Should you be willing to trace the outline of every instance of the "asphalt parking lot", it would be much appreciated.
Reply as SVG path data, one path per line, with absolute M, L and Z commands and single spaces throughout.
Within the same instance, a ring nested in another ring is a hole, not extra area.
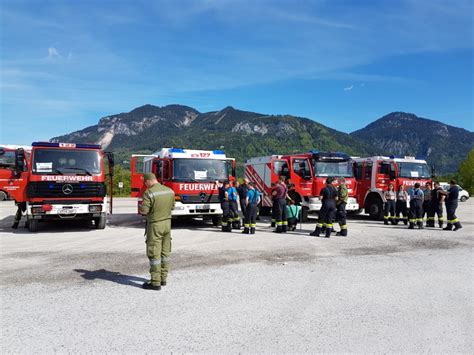
M 461 203 L 458 212 L 464 228 L 456 233 L 437 229 L 407 230 L 405 226 L 391 226 L 359 216 L 349 218 L 349 237 L 315 238 L 308 235 L 315 225 L 309 223 L 286 235 L 271 233 L 268 220 L 259 221 L 255 236 L 221 232 L 210 224 L 199 221 L 176 222 L 173 226 L 173 267 L 166 287 L 161 292 L 142 290 L 140 286 L 148 277 L 142 219 L 133 213 L 137 206 L 132 199 L 116 199 L 114 214 L 105 230 L 95 230 L 83 223 L 43 224 L 37 233 L 31 234 L 24 228 L 10 230 L 15 208 L 11 202 L 0 202 L 0 241 L 1 353 L 102 352 L 137 353 L 174 352 L 238 353 L 365 352 L 400 352 L 473 353 L 473 260 L 474 202 Z

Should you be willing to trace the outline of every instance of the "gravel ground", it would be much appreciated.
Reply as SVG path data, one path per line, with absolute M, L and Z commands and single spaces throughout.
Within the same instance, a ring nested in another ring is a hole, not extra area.
M 178 222 L 173 225 L 173 268 L 166 287 L 160 292 L 141 290 L 140 285 L 148 278 L 142 220 L 134 214 L 135 202 L 129 199 L 117 199 L 115 211 L 106 230 L 95 230 L 83 223 L 43 224 L 35 235 L 23 228 L 13 231 L 9 228 L 15 211 L 11 202 L 0 202 L 0 311 L 1 336 L 0 349 L 1 353 L 101 352 L 138 353 L 171 352 L 240 353 L 349 352 L 402 352 L 473 353 L 473 256 L 474 204 L 472 200 L 460 204 L 459 212 L 464 228 L 456 233 L 437 230 L 408 230 L 403 226 L 387 226 L 360 216 L 349 219 L 349 237 L 315 238 L 307 236 L 315 225 L 309 222 L 296 231 L 283 236 L 271 233 L 267 221 L 260 221 L 256 236 L 225 233 L 201 221 Z

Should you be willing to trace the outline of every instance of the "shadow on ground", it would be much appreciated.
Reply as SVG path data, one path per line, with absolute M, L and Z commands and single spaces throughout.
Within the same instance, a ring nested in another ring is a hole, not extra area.
M 110 281 L 118 284 L 135 287 L 141 288 L 142 283 L 146 282 L 148 280 L 143 278 L 134 276 L 121 274 L 120 272 L 109 271 L 104 269 L 95 270 L 93 271 L 82 269 L 74 269 L 74 271 L 81 274 L 80 276 L 86 280 L 93 281 L 98 279 L 103 280 Z

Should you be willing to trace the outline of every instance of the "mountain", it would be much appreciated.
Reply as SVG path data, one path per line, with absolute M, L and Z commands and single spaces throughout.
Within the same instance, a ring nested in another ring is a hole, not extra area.
M 307 151 L 311 149 L 339 151 L 360 155 L 374 153 L 370 145 L 362 143 L 349 135 L 330 128 L 306 118 L 302 118 L 289 115 L 267 115 L 243 111 L 228 107 L 216 112 L 201 113 L 190 107 L 178 105 L 170 105 L 162 107 L 147 105 L 135 109 L 128 113 L 122 113 L 101 118 L 98 124 L 70 134 L 52 138 L 52 142 L 100 143 L 108 150 L 114 151 L 118 156 L 117 161 L 128 160 L 131 153 L 150 153 L 167 146 L 197 149 L 214 149 L 224 147 L 227 155 L 236 158 L 241 165 L 248 158 L 264 155 Z
M 350 134 L 353 138 L 374 146 L 382 153 L 398 155 L 410 155 L 426 159 L 430 165 L 434 166 L 437 173 L 451 173 L 457 171 L 459 165 L 466 157 L 469 152 L 474 146 L 474 133 L 461 128 L 454 127 L 441 122 L 419 117 L 411 113 L 393 112 Z
M 338 131 L 306 118 L 297 117 L 289 115 L 268 115 L 238 110 L 230 106 L 219 111 L 202 113 L 191 107 L 179 105 L 158 106 L 144 105 L 129 112 L 108 116 L 100 119 L 98 124 L 75 132 L 50 139 L 54 142 L 101 143 L 105 149 L 116 152 L 118 162 L 129 159 L 131 153 L 151 153 L 162 147 L 183 147 L 193 149 L 210 149 L 223 148 L 229 156 L 236 158 L 241 167 L 246 159 L 257 156 L 307 151 L 313 149 L 317 150 L 340 151 L 359 156 L 384 154 L 411 155 L 427 158 L 429 163 L 434 164 L 438 173 L 446 173 L 455 172 L 459 164 L 474 145 L 474 133 L 411 114 L 400 112 L 391 113 L 381 118 L 362 129 L 349 134 Z

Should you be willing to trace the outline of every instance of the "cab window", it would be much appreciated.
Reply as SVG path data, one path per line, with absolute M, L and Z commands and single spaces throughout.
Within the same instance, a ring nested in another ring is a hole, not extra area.
M 309 165 L 309 163 L 307 159 L 294 159 L 293 162 L 293 171 L 298 175 L 304 178 L 305 177 L 310 177 L 311 175 Z

